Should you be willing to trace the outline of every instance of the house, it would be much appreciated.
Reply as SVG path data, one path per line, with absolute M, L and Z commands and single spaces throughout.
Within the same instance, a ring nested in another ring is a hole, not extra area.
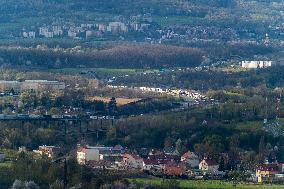
M 204 158 L 199 164 L 199 169 L 203 171 L 214 172 L 218 172 L 219 166 L 219 165 L 216 161 L 206 158 Z
M 181 162 L 187 163 L 186 164 L 187 166 L 191 168 L 195 168 L 199 166 L 199 159 L 197 155 L 193 152 L 187 151 L 189 152 L 187 152 L 181 156 Z
M 151 169 L 158 168 L 159 164 L 160 163 L 156 160 L 152 159 L 144 159 L 143 162 L 143 170 L 145 170 L 150 171 Z
M 151 159 L 147 158 L 149 159 L 144 159 L 143 162 L 143 170 L 144 170 L 148 171 L 153 169 L 156 170 L 165 170 L 165 167 L 170 164 L 174 164 L 176 162 L 172 160 L 162 159 L 159 160 L 155 159 Z
M 89 161 L 96 161 L 103 160 L 107 158 L 106 156 L 112 154 L 120 154 L 122 150 L 121 148 L 108 147 L 100 146 L 91 146 L 85 145 L 87 146 L 81 147 L 77 150 L 77 162 L 80 164 L 85 164 Z M 114 157 L 110 157 L 115 159 L 115 155 Z M 120 156 L 116 157 L 119 158 L 119 157 Z
M 27 152 L 27 150 L 25 146 L 22 146 L 18 148 L 18 152 L 20 153 L 25 152 L 23 153 Z
M 77 151 L 77 160 L 78 164 L 84 165 L 90 161 L 99 161 L 100 157 L 99 156 L 99 151 L 98 149 L 90 148 L 87 146 L 85 147 L 79 148 Z
M 112 169 L 116 169 L 116 165 L 111 162 L 106 161 L 102 160 L 98 161 L 94 161 L 90 160 L 92 161 L 88 161 L 87 165 L 92 168 L 94 169 L 98 169 L 103 170 L 107 169 L 111 170 Z
M 171 147 L 166 147 L 168 148 L 164 148 L 164 153 L 167 155 L 179 155 L 179 152 L 175 149 L 177 148 Z
M 148 158 L 151 159 L 157 159 L 155 160 L 165 159 L 165 153 L 163 151 L 154 149 L 151 149 L 149 153 L 148 154 Z
M 270 180 L 274 178 L 276 174 L 278 174 L 280 172 L 280 168 L 278 164 L 272 163 L 274 164 L 263 164 L 256 167 L 256 177 L 258 182 L 261 182 Z
M 123 160 L 123 155 L 121 154 L 100 154 L 100 161 L 106 161 L 111 162 L 116 164 L 120 164 Z
M 177 163 L 173 160 L 165 159 L 161 160 L 158 160 L 158 165 L 154 168 L 159 169 L 163 169 L 164 171 L 167 165 L 171 165 Z
M 284 173 L 284 164 L 282 163 L 277 164 L 279 165 L 280 171 L 280 172 Z
M 175 160 L 180 160 L 180 155 L 178 151 L 177 152 L 176 148 L 172 147 L 166 147 L 168 148 L 164 148 L 164 152 L 165 156 L 166 159 Z
M 139 169 L 143 168 L 143 159 L 137 155 L 135 154 L 126 153 L 125 155 L 124 153 L 123 160 L 123 164 L 126 166 L 130 168 L 134 168 Z
M 34 150 L 33 152 L 42 156 L 43 155 L 45 155 L 50 158 L 53 158 L 59 155 L 61 151 L 60 147 L 53 146 L 49 146 L 43 145 L 44 146 L 39 146 L 39 149 L 38 150 Z

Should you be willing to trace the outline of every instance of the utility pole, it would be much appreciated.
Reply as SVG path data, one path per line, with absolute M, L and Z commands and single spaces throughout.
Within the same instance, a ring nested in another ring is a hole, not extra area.
M 67 161 L 65 157 L 64 160 L 64 189 L 67 189 L 68 184 L 67 173 Z
M 63 160 L 63 188 L 66 189 L 68 188 L 68 180 L 67 175 L 68 177 L 67 172 L 68 174 L 67 163 L 67 158 L 68 157 L 65 156 L 61 157 L 57 159 L 52 161 L 52 162 L 56 163 L 60 163 L 58 164 L 62 163 Z

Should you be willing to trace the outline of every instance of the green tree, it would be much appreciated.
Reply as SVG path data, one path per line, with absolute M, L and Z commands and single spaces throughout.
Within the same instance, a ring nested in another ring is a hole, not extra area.
M 109 102 L 108 105 L 109 114 L 112 115 L 116 115 L 117 111 L 117 103 L 115 98 L 113 97 L 112 97 Z

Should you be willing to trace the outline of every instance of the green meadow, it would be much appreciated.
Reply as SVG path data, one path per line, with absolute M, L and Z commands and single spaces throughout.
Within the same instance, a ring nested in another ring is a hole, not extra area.
M 174 187 L 170 185 L 174 183 L 178 185 L 179 187 L 187 189 L 236 189 L 234 188 L 241 189 L 284 189 L 284 185 L 275 185 L 247 183 L 239 183 L 233 184 L 235 183 L 227 181 L 211 180 L 182 180 L 176 179 L 178 180 L 172 180 L 166 179 L 164 180 L 160 178 L 139 178 L 135 179 L 130 179 L 128 180 L 132 183 L 139 184 L 145 184 L 162 187 L 165 188 Z

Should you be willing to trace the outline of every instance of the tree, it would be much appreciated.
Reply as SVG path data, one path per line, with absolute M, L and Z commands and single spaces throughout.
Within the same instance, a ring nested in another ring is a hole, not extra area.
M 186 152 L 187 150 L 182 140 L 180 139 L 179 138 L 176 142 L 176 150 L 180 153 L 178 154 L 182 154 Z
M 219 171 L 225 171 L 225 163 L 224 158 L 225 157 L 221 156 L 219 164 Z
M 265 156 L 265 146 L 264 137 L 263 135 L 260 139 L 259 143 L 259 147 L 258 151 L 260 160 L 261 162 L 258 163 L 263 163 Z
M 238 136 L 233 135 L 235 136 L 231 137 L 229 145 L 229 150 L 228 154 L 229 158 L 229 167 L 230 165 L 231 169 L 235 169 L 236 167 L 240 162 L 240 158 L 239 156 L 240 152 L 239 145 L 239 141 Z
M 107 135 L 106 138 L 108 142 L 109 140 L 109 142 L 114 144 L 114 143 L 117 139 L 117 132 L 116 127 L 112 127 L 110 128 L 109 128 L 106 135 Z
M 11 188 L 12 189 L 25 189 L 24 183 L 23 182 L 19 180 L 15 180 Z
M 51 100 L 48 95 L 42 95 L 40 98 L 40 102 L 41 106 L 43 106 L 47 108 L 48 110 L 50 108 L 51 104 Z
M 12 189 L 39 189 L 39 187 L 35 182 L 31 181 L 27 181 L 15 180 L 11 188 Z
M 175 146 L 174 145 L 174 141 L 171 137 L 167 137 L 166 139 L 165 137 L 164 146 L 166 148 Z
M 105 112 L 106 111 L 106 107 L 104 102 L 102 101 L 94 101 L 95 111 L 100 112 Z
M 208 156 L 215 159 L 218 159 L 220 153 L 224 151 L 224 142 L 221 136 L 217 135 L 212 135 L 204 138 L 203 143 L 199 144 L 196 144 L 194 147 L 195 150 L 200 157 Z
M 64 186 L 63 181 L 57 180 L 52 184 L 51 183 L 50 189 L 60 189 L 64 188 Z
M 112 97 L 108 104 L 109 114 L 112 115 L 116 115 L 117 111 L 117 103 L 115 98 L 113 97 Z

